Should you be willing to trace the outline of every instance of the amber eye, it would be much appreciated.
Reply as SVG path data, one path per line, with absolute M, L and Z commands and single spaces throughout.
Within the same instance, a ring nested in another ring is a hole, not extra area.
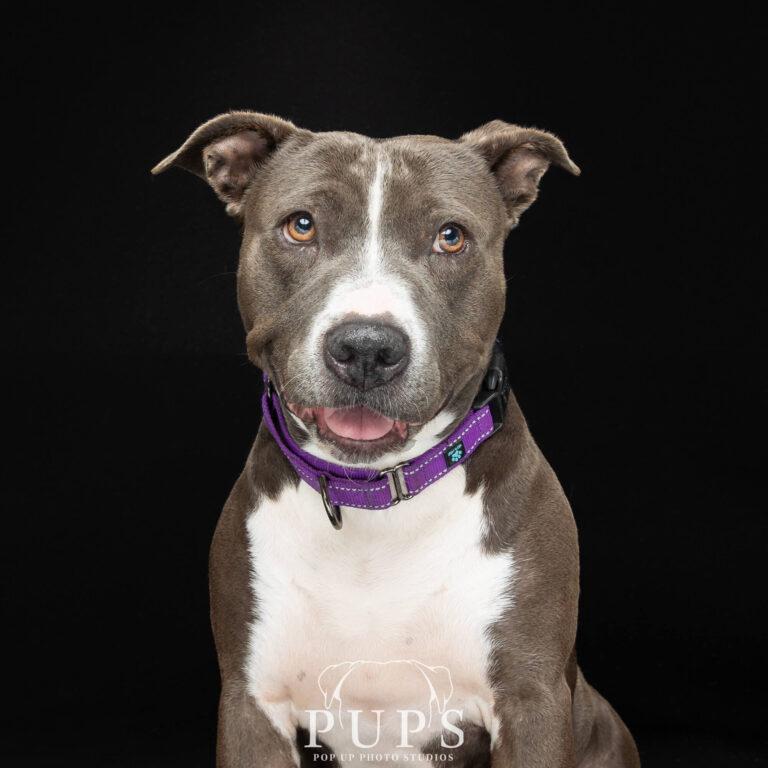
M 454 254 L 462 251 L 465 245 L 465 236 L 463 230 L 458 226 L 454 224 L 448 224 L 441 228 L 434 242 L 433 247 L 435 251 L 445 253 Z
M 283 231 L 288 240 L 298 243 L 307 243 L 314 239 L 316 231 L 315 225 L 310 215 L 306 213 L 298 213 L 292 215 L 283 226 Z

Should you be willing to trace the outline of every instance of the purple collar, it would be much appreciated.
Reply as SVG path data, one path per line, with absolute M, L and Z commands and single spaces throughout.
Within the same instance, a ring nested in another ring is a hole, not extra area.
M 481 390 L 468 414 L 447 438 L 420 456 L 383 470 L 337 465 L 318 458 L 303 450 L 291 437 L 286 426 L 278 395 L 265 375 L 265 390 L 262 400 L 264 420 L 268 429 L 299 476 L 321 494 L 324 507 L 333 526 L 338 529 L 342 527 L 341 506 L 369 509 L 385 509 L 415 496 L 466 460 L 479 445 L 501 428 L 509 392 L 503 354 L 498 342 Z

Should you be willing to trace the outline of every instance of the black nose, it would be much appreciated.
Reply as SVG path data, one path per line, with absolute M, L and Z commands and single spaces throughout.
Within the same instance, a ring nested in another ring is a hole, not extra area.
M 369 321 L 346 322 L 337 326 L 327 333 L 325 354 L 326 364 L 337 376 L 347 383 L 365 390 L 387 383 L 404 370 L 408 363 L 409 341 L 405 334 L 393 326 Z

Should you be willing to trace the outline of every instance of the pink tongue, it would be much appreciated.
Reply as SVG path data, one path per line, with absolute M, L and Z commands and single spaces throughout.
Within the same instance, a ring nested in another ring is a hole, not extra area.
M 395 421 L 363 406 L 355 407 L 342 409 L 326 408 L 321 409 L 327 425 L 336 435 L 355 440 L 374 440 L 384 436 L 392 429 Z

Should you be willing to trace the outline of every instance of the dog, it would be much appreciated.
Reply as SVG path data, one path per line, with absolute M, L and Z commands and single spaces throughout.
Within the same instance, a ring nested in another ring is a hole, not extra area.
M 249 358 L 265 374 L 264 417 L 246 464 L 222 511 L 210 552 L 211 619 L 222 680 L 216 750 L 218 768 L 310 766 L 429 761 L 498 768 L 639 767 L 633 736 L 610 705 L 585 681 L 575 657 L 579 579 L 577 534 L 572 512 L 554 473 L 535 444 L 509 386 L 498 333 L 505 304 L 503 241 L 537 196 L 540 179 L 550 165 L 580 174 L 560 140 L 550 133 L 495 120 L 454 140 L 420 134 L 379 140 L 348 132 L 311 132 L 273 115 L 238 110 L 210 119 L 152 171 L 178 166 L 206 179 L 242 230 L 237 292 Z

